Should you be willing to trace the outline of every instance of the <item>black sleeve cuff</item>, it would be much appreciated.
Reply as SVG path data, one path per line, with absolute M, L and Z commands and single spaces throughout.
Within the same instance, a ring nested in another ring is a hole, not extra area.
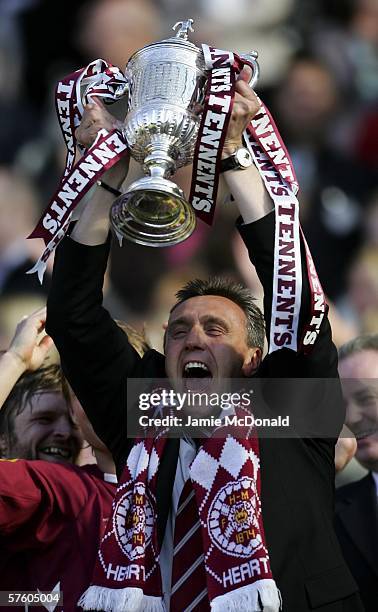
M 236 226 L 248 250 L 251 261 L 259 273 L 259 262 L 263 261 L 266 265 L 270 261 L 273 267 L 274 255 L 275 225 L 275 211 L 273 210 L 260 219 L 252 223 L 244 224 L 241 216 L 237 219 Z

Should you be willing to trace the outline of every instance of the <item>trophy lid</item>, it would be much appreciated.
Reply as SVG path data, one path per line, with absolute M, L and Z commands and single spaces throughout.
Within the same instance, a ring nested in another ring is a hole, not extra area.
M 193 27 L 193 19 L 189 19 L 177 22 L 172 28 L 174 30 L 178 29 L 175 35 L 165 39 L 151 43 L 135 52 L 130 58 L 126 69 L 148 53 L 153 50 L 168 47 L 183 51 L 185 50 L 197 57 L 201 54 L 201 49 L 188 39 L 188 33 L 194 31 Z

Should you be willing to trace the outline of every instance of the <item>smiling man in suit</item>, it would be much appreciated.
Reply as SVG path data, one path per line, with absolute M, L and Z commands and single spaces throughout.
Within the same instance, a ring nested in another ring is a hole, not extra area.
M 203 519 L 200 547 L 196 549 L 203 490 L 216 488 L 216 499 L 223 499 L 223 473 L 231 485 L 224 508 L 228 503 L 235 517 L 234 523 L 254 520 L 260 515 L 252 509 L 248 513 L 240 511 L 249 494 L 243 490 L 241 498 L 231 493 L 239 484 L 240 465 L 238 452 L 255 458 L 246 438 L 231 444 L 234 454 L 222 459 L 231 441 L 220 447 L 217 440 L 204 440 L 199 450 L 191 441 L 168 439 L 162 448 L 151 446 L 150 440 L 139 442 L 126 437 L 127 378 L 187 378 L 189 368 L 204 368 L 207 379 L 230 377 L 248 378 L 258 370 L 259 378 L 337 378 L 337 357 L 327 316 L 321 317 L 320 333 L 310 356 L 283 347 L 262 359 L 262 345 L 254 333 L 261 324 L 261 313 L 254 323 L 244 301 L 231 295 L 231 287 L 220 293 L 217 287 L 194 281 L 178 294 L 178 301 L 170 312 L 164 356 L 151 349 L 140 360 L 102 306 L 102 285 L 109 252 L 109 211 L 113 201 L 110 192 L 122 185 L 128 169 L 122 161 L 102 176 L 109 189 L 96 189 L 69 237 L 63 240 L 56 254 L 53 285 L 49 296 L 47 329 L 59 349 L 67 376 L 97 432 L 112 452 L 121 481 L 109 538 L 104 538 L 106 561 L 102 555 L 93 589 L 81 604 L 85 609 L 139 611 L 168 609 L 172 612 L 217 610 L 305 612 L 358 612 L 362 610 L 355 583 L 343 560 L 333 528 L 334 446 L 344 415 L 338 419 L 338 432 L 331 438 L 320 439 L 314 436 L 258 440 L 261 466 L 261 503 L 266 540 L 264 564 L 270 556 L 271 572 L 265 574 L 268 580 L 255 580 L 264 570 L 253 553 L 239 546 L 245 556 L 240 566 L 233 553 L 235 542 L 208 549 L 205 572 L 204 554 L 212 527 Z M 243 149 L 242 133 L 261 106 L 245 81 L 238 81 L 231 119 L 221 158 L 226 165 L 224 177 L 242 216 L 238 226 L 263 285 L 266 329 L 270 330 L 272 307 L 275 220 L 273 203 L 254 164 L 243 169 L 230 163 L 236 151 Z M 113 129 L 116 122 L 99 103 L 88 104 L 76 137 L 86 148 L 92 145 L 100 128 Z M 310 289 L 305 264 L 305 248 L 302 242 L 303 281 L 298 316 L 299 336 L 303 336 L 305 321 L 312 316 Z M 186 572 L 175 564 L 175 558 L 191 539 L 197 556 Z M 321 406 L 337 408 L 327 393 L 308 399 L 319 423 Z M 175 546 L 174 541 L 181 514 L 192 505 L 190 499 L 198 506 Z M 211 551 L 223 553 L 218 567 L 208 570 Z M 139 478 L 148 473 L 149 482 L 135 492 L 127 487 L 140 485 Z M 187 484 L 193 487 L 183 502 L 178 502 Z M 248 543 L 255 539 L 255 529 L 247 530 Z M 134 551 L 134 539 L 144 545 Z M 243 483 L 254 481 L 248 475 Z M 283 411 L 288 401 L 280 402 Z M 236 475 L 230 479 L 236 465 Z
M 367 612 L 376 612 L 378 605 L 378 334 L 358 337 L 342 347 L 339 354 L 339 372 L 342 380 L 343 392 L 346 404 L 346 423 L 356 436 L 357 442 L 356 460 L 369 471 L 368 475 L 358 481 L 339 488 L 336 493 L 336 531 L 346 560 L 359 586 L 361 595 Z

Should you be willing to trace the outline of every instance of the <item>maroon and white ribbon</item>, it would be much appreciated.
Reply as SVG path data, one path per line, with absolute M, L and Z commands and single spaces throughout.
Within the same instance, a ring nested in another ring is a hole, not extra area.
M 203 111 L 194 155 L 191 191 L 189 200 L 195 210 L 198 217 L 207 223 L 211 225 L 213 220 L 219 181 L 219 173 L 222 149 L 231 115 L 234 97 L 236 77 L 235 62 L 235 56 L 231 52 L 217 49 L 204 44 L 202 46 L 206 67 L 210 72 L 207 84 Z
M 254 117 L 244 134 L 245 140 L 266 187 L 275 205 L 276 222 L 275 227 L 274 264 L 272 299 L 272 308 L 269 347 L 270 353 L 285 347 L 296 351 L 309 352 L 318 335 L 326 307 L 324 295 L 317 275 L 311 255 L 302 233 L 299 220 L 299 204 L 297 198 L 298 184 L 290 157 L 276 126 L 267 108 L 262 104 L 258 114 Z M 302 280 L 301 249 L 301 235 L 305 246 L 306 260 L 310 287 L 311 311 L 310 320 L 305 323 L 303 335 L 298 338 L 298 329 L 301 306 Z
M 320 282 L 315 267 L 308 245 L 302 232 L 302 239 L 305 246 L 307 262 L 307 268 L 308 278 L 311 290 L 311 316 L 305 324 L 301 340 L 301 347 L 304 354 L 308 354 L 312 349 L 320 331 L 320 327 L 323 320 L 328 311 L 328 306 L 325 300 L 325 296 Z
M 60 126 L 67 149 L 66 163 L 58 189 L 29 238 L 43 238 L 45 245 L 45 250 L 35 265 L 28 273 L 37 272 L 40 282 L 42 282 L 48 259 L 67 232 L 74 210 L 82 198 L 104 172 L 115 164 L 120 158 L 128 153 L 128 146 L 124 136 L 119 130 L 100 130 L 94 144 L 87 150 L 80 146 L 77 146 L 84 156 L 75 164 L 76 146 L 75 129 L 79 126 L 83 112 L 83 100 L 87 101 L 94 96 L 101 97 L 107 103 L 113 102 L 125 94 L 127 83 L 121 71 L 100 59 L 93 62 L 86 67 L 67 76 L 57 83 L 55 95 L 56 109 Z
M 297 188 L 294 170 L 274 122 L 266 108 L 263 104 L 258 113 L 253 119 L 244 134 L 247 146 L 252 156 L 267 189 L 275 205 L 276 222 L 275 232 L 272 313 L 270 326 L 269 353 L 284 347 L 298 351 L 298 326 L 301 303 L 302 279 L 300 240 L 299 207 L 295 193 Z
M 277 128 L 267 108 L 262 104 L 259 112 L 251 122 L 244 134 L 244 138 L 266 187 L 275 205 L 276 222 L 275 236 L 272 310 L 269 344 L 269 353 L 284 347 L 294 350 L 308 352 L 316 339 L 326 308 L 323 294 L 308 247 L 304 240 L 311 295 L 311 318 L 305 325 L 304 332 L 299 339 L 298 330 L 301 307 L 302 277 L 301 252 L 301 231 L 299 219 L 299 206 L 297 198 L 298 185 L 293 165 Z M 221 154 L 233 106 L 236 79 L 245 64 L 254 67 L 245 59 L 233 53 L 202 45 L 206 67 L 210 72 L 194 158 L 190 201 L 196 211 L 197 216 L 211 225 L 213 220 L 217 195 Z

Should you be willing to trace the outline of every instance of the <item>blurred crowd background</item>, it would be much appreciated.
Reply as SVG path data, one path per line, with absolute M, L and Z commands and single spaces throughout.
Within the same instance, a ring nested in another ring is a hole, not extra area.
M 150 42 L 169 37 L 173 23 L 192 16 L 194 20 L 193 42 L 204 42 L 240 52 L 258 50 L 261 74 L 256 91 L 271 110 L 291 154 L 300 183 L 301 220 L 331 307 L 335 342 L 338 346 L 361 332 L 376 332 L 378 328 L 378 190 L 377 186 L 378 146 L 378 0 L 194 0 L 189 4 L 183 0 L 70 0 L 58 3 L 47 0 L 0 0 L 0 348 L 6 348 L 18 320 L 45 302 L 49 284 L 48 273 L 42 287 L 35 276 L 25 275 L 44 248 L 41 240 L 25 240 L 58 186 L 65 159 L 65 149 L 55 114 L 53 95 L 56 81 L 100 56 L 123 69 L 132 53 Z M 121 248 L 114 244 L 105 288 L 106 304 L 113 316 L 146 329 L 147 337 L 156 348 L 161 349 L 162 327 L 177 290 L 187 279 L 217 273 L 244 280 L 261 300 L 261 289 L 234 228 L 235 212 L 221 195 L 214 226 L 210 229 L 200 222 L 193 236 L 181 245 L 166 249 L 152 249 L 127 243 Z M 189 167 L 175 176 L 187 192 L 191 172 Z M 130 171 L 133 176 L 140 171 L 135 165 Z

